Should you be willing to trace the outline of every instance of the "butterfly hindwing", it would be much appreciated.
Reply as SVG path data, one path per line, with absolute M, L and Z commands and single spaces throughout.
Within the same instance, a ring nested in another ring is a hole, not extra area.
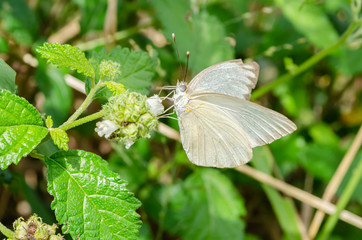
M 190 161 L 197 165 L 206 166 L 210 166 L 222 168 L 228 167 L 229 168 L 238 166 L 244 164 L 250 160 L 252 156 L 252 150 L 250 144 L 247 139 L 245 134 L 236 121 L 218 109 L 198 101 L 191 101 L 189 104 L 189 111 L 182 113 L 179 117 L 179 122 L 182 144 Z
M 234 119 L 243 130 L 252 147 L 268 144 L 296 130 L 296 125 L 286 117 L 279 113 L 251 102 L 230 96 L 219 94 L 200 94 L 196 95 L 192 95 L 190 102 L 197 101 L 214 107 L 221 111 L 230 118 Z

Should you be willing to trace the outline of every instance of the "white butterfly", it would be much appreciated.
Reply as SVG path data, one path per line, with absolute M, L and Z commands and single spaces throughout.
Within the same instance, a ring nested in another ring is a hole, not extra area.
M 283 115 L 249 101 L 251 91 L 255 86 L 258 78 L 259 66 L 256 62 L 243 63 L 241 58 L 220 63 L 207 68 L 194 77 L 189 84 L 177 82 L 176 91 L 172 98 L 178 118 L 182 144 L 190 161 L 197 165 L 224 168 L 232 168 L 247 163 L 252 157 L 252 148 L 272 142 L 296 130 L 296 125 Z

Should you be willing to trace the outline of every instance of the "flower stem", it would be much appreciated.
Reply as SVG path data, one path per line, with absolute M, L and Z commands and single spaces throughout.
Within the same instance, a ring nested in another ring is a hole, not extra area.
M 287 82 L 296 76 L 308 69 L 328 55 L 330 54 L 336 49 L 343 44 L 344 44 L 348 37 L 356 28 L 361 23 L 358 21 L 354 21 L 348 28 L 336 43 L 318 53 L 318 54 L 314 55 L 300 65 L 295 69 L 295 71 L 287 73 L 281 76 L 273 82 L 265 86 L 255 90 L 251 96 L 251 100 L 254 100 L 258 98 L 280 85 L 286 82 Z
M 9 229 L 0 222 L 0 232 L 8 238 L 13 238 L 15 237 L 15 233 Z
M 87 116 L 83 118 L 77 120 L 73 122 L 67 123 L 65 123 L 61 126 L 59 128 L 65 131 L 83 124 L 94 120 L 100 118 L 104 116 L 103 110 L 99 112 L 95 113 Z
M 100 81 L 95 87 L 91 89 L 91 90 L 84 101 L 81 105 L 66 122 L 62 124 L 59 128 L 62 128 L 64 131 L 63 127 L 68 125 L 74 122 L 84 111 L 90 104 L 92 101 L 92 99 L 98 89 L 104 85 L 104 83 Z M 68 127 L 67 129 L 69 129 Z
M 328 238 L 336 224 L 338 220 L 339 215 L 346 206 L 353 193 L 361 179 L 362 175 L 362 159 L 359 159 L 359 162 L 357 167 L 354 171 L 348 183 L 337 204 L 337 209 L 334 214 L 329 217 L 326 222 L 320 234 L 317 239 L 320 240 L 328 239 Z

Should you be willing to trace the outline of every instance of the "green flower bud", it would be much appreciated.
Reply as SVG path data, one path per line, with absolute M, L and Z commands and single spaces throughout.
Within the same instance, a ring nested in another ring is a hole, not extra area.
M 155 113 L 151 111 L 151 106 L 147 101 L 147 97 L 135 92 L 130 92 L 126 91 L 125 93 L 110 98 L 108 103 L 103 106 L 104 117 L 103 121 L 97 124 L 96 132 L 100 135 L 118 142 L 124 143 L 128 149 L 134 142 L 141 138 L 150 138 L 150 131 L 156 128 L 158 121 Z
M 102 79 L 105 78 L 107 78 L 112 81 L 118 74 L 121 74 L 120 65 L 119 63 L 111 61 L 112 60 L 103 60 L 100 65 L 100 74 Z

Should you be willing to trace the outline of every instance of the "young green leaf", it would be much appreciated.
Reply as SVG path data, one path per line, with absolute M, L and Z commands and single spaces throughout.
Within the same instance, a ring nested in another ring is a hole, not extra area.
M 132 51 L 127 48 L 115 47 L 110 53 L 106 53 L 104 49 L 98 53 L 94 53 L 90 60 L 95 70 L 96 77 L 95 78 L 97 82 L 100 76 L 105 74 L 101 72 L 101 63 L 105 60 L 110 60 L 113 62 L 120 64 L 120 74 L 115 75 L 112 81 L 123 84 L 126 88 L 131 90 L 143 93 L 147 93 L 149 91 L 147 90 L 151 85 L 151 81 L 154 75 L 157 64 L 157 60 L 155 58 L 151 58 L 147 53 L 140 51 Z M 86 82 L 86 88 L 88 92 L 91 88 L 90 82 L 89 78 Z M 110 78 L 105 80 L 111 80 Z
M 54 196 L 54 200 L 51 205 L 60 224 L 67 224 L 69 228 L 69 232 L 74 239 L 115 239 L 136 239 L 138 235 L 138 230 L 141 224 L 136 209 L 140 206 L 140 202 L 126 189 L 126 182 L 120 179 L 118 175 L 110 170 L 107 163 L 100 157 L 92 153 L 78 150 L 58 152 L 48 158 L 45 159 L 48 169 L 47 174 L 49 192 Z M 64 232 L 68 228 L 64 226 L 63 228 Z
M 44 43 L 44 45 L 37 48 L 36 50 L 40 53 L 42 57 L 48 60 L 48 63 L 54 64 L 60 67 L 68 67 L 81 73 L 91 78 L 94 78 L 94 70 L 91 64 L 86 58 L 84 53 L 80 49 L 67 44 L 62 45 L 58 43 Z
M 69 140 L 68 136 L 65 131 L 59 128 L 49 129 L 50 133 L 50 135 L 54 142 L 60 149 L 64 149 L 66 152 L 68 149 L 68 145 L 66 144 L 70 141 Z
M 13 93 L 15 93 L 16 89 L 15 82 L 15 71 L 9 66 L 1 59 L 0 60 L 0 89 L 6 89 Z
M 4 89 L 0 91 L 0 117 L 1 115 L 0 124 L 0 168 L 5 169 L 12 163 L 17 164 L 21 158 L 31 152 L 41 141 L 47 134 L 48 132 L 47 128 L 43 127 L 43 123 L 39 112 L 30 104 L 26 100 L 15 95 Z
M 232 239 L 243 239 L 245 226 L 240 217 L 246 214 L 245 206 L 242 199 L 228 178 L 227 178 L 218 171 L 213 169 L 203 169 L 196 172 L 187 178 L 178 192 L 172 191 L 170 202 L 170 211 L 168 215 L 171 219 L 176 218 L 178 223 L 165 222 L 166 226 L 170 231 L 181 235 L 183 239 L 188 240 L 196 239 L 201 240 Z

